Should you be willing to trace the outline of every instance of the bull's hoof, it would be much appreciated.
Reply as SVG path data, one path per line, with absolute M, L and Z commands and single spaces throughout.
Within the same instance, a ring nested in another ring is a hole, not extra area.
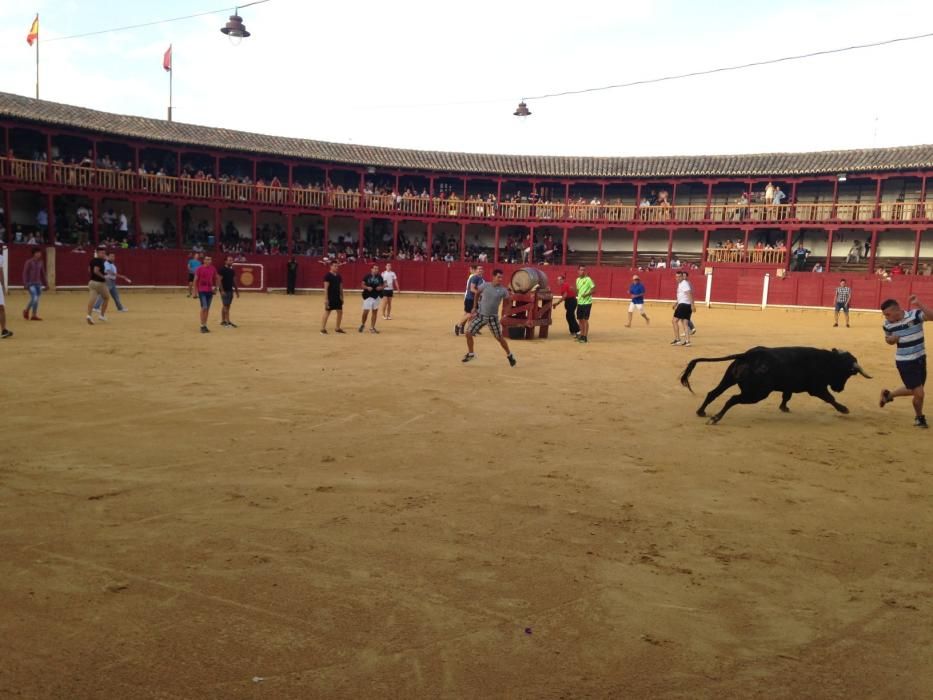
M 784 405 L 779 406 L 779 408 L 780 412 L 788 413 L 790 412 L 788 407 Z
M 710 417 L 706 424 L 708 425 L 713 425 L 718 424 L 720 418 L 716 416 Z
M 704 410 L 702 409 L 700 409 L 696 411 L 696 415 L 700 417 L 706 417 L 706 414 Z
M 850 412 L 848 408 L 845 406 L 840 404 L 836 406 L 836 407 L 839 412 L 844 414 L 848 414 Z

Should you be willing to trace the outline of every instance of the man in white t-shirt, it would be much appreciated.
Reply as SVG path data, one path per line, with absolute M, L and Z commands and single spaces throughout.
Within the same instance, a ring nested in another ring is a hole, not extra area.
M 691 346 L 690 333 L 688 324 L 695 309 L 695 304 L 692 286 L 688 280 L 688 273 L 682 269 L 677 272 L 677 283 L 676 301 L 673 306 L 674 310 L 672 325 L 674 338 L 671 344 L 676 345 Z
M 0 339 L 5 339 L 10 337 L 14 334 L 6 328 L 6 323 L 5 304 L 6 286 L 4 277 L 5 261 L 5 257 L 0 249 Z
M 383 300 L 382 311 L 383 318 L 387 320 L 391 320 L 392 303 L 395 291 L 401 291 L 398 284 L 398 276 L 392 269 L 392 263 L 386 262 L 384 271 L 381 274 L 384 284 L 382 291 L 382 296 Z

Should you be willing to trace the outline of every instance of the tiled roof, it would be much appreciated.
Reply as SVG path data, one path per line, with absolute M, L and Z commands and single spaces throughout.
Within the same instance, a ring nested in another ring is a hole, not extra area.
M 347 144 L 275 136 L 111 113 L 0 92 L 0 117 L 53 126 L 65 126 L 99 134 L 180 146 L 207 148 L 275 157 L 301 159 L 356 166 L 455 173 L 564 178 L 605 178 L 787 177 L 928 169 L 933 169 L 933 145 L 821 152 L 696 156 L 633 157 L 590 157 L 534 156 L 427 151 Z

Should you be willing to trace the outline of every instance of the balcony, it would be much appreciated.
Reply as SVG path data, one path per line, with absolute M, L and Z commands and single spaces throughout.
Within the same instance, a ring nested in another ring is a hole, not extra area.
M 476 197 L 458 198 L 396 196 L 317 188 L 285 187 L 140 173 L 0 157 L 0 180 L 16 184 L 21 183 L 116 196 L 131 195 L 233 205 L 269 206 L 300 210 L 315 210 L 401 217 L 407 216 L 532 225 L 560 224 L 570 226 L 611 225 L 673 227 L 688 225 L 717 225 L 721 227 L 799 225 L 846 225 L 896 223 L 926 224 L 933 220 L 933 206 L 928 210 L 924 202 L 916 201 L 869 203 L 805 203 L 774 205 L 753 204 L 706 204 L 638 206 L 624 203 L 584 204 L 557 202 L 496 202 Z

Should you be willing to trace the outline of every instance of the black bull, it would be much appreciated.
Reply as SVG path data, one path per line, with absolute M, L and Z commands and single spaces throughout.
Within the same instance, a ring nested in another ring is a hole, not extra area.
M 689 378 L 697 363 L 732 361 L 718 386 L 710 391 L 696 413 L 704 417 L 706 407 L 727 389 L 738 384 L 740 393 L 729 398 L 721 410 L 708 421 L 716 424 L 730 408 L 737 404 L 750 404 L 759 402 L 775 391 L 782 391 L 781 411 L 788 412 L 787 403 L 793 394 L 806 392 L 829 403 L 839 412 L 848 414 L 848 408 L 836 401 L 827 386 L 838 392 L 843 391 L 849 378 L 858 374 L 870 379 L 852 354 L 834 349 L 828 350 L 806 347 L 783 347 L 777 348 L 755 347 L 743 353 L 717 358 L 698 358 L 690 361 L 680 378 L 681 384 L 691 390 Z

